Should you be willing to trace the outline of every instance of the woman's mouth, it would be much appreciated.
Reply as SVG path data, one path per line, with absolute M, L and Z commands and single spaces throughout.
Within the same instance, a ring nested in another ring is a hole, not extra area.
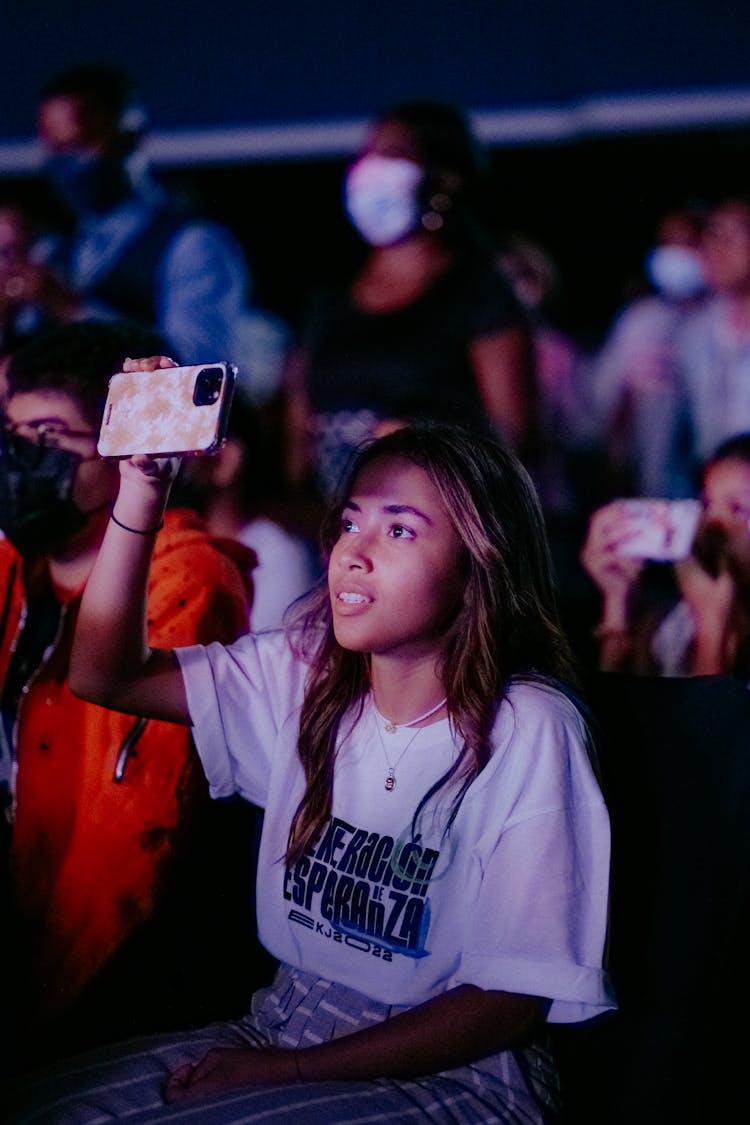
M 371 599 L 360 593 L 349 591 L 342 591 L 337 594 L 337 599 L 345 604 L 352 604 L 350 605 L 369 603 Z

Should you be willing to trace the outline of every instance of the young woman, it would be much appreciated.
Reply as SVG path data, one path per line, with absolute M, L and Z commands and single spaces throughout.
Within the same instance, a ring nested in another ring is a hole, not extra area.
M 260 937 L 281 964 L 272 986 L 255 995 L 250 1013 L 239 1021 L 108 1051 L 104 1058 L 66 1063 L 63 1073 L 35 1088 L 33 1104 L 49 1106 L 29 1120 L 51 1122 L 116 1119 L 215 1122 L 287 1120 L 296 1112 L 308 1122 L 410 1121 L 539 1123 L 553 1120 L 557 1082 L 543 1033 L 545 1021 L 577 1022 L 614 1005 L 602 963 L 606 921 L 609 850 L 609 822 L 588 755 L 585 723 L 563 684 L 571 678 L 567 648 L 558 626 L 543 530 L 533 489 L 516 458 L 487 437 L 440 426 L 398 429 L 362 451 L 324 531 L 329 577 L 283 631 L 174 652 L 148 650 L 143 639 L 142 605 L 153 532 L 161 521 L 170 471 L 146 458 L 126 461 L 109 531 L 85 594 L 73 660 L 75 691 L 111 706 L 191 724 L 214 796 L 239 792 L 266 809 L 258 872 Z
M 728 675 L 750 684 L 750 434 L 740 434 L 723 442 L 703 466 L 700 496 L 703 510 L 690 557 L 673 564 L 674 589 L 665 608 L 664 594 L 656 599 L 648 580 L 654 576 L 641 559 L 628 556 L 624 549 L 632 530 L 627 511 L 618 500 L 594 512 L 580 559 L 602 594 L 601 620 L 595 631 L 599 641 L 599 663 L 602 670 L 632 671 L 669 676 Z

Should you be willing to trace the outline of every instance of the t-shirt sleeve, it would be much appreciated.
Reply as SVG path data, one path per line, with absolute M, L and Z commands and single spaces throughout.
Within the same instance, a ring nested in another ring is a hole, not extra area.
M 265 807 L 271 773 L 277 763 L 282 734 L 295 719 L 302 704 L 306 666 L 293 655 L 283 631 L 245 636 L 232 645 L 193 646 L 176 650 L 184 680 L 195 742 L 213 797 L 224 797 L 237 793 L 261 807 Z
M 498 782 L 513 789 L 514 805 L 500 835 L 489 833 L 478 842 L 475 856 L 480 869 L 477 896 L 466 931 L 458 980 L 482 987 L 544 997 L 552 1001 L 548 1016 L 549 1022 L 576 1022 L 616 1005 L 603 960 L 606 941 L 610 847 L 609 819 L 588 759 L 581 725 L 565 715 L 563 707 L 532 716 L 530 721 L 519 714 L 515 739 L 520 745 L 508 749 L 519 761 L 498 772 Z

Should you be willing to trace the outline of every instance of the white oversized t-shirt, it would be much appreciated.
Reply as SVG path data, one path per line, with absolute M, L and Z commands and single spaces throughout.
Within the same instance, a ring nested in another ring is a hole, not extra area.
M 461 983 L 549 998 L 551 1022 L 570 1022 L 588 1018 L 615 1004 L 602 962 L 606 928 L 610 838 L 607 813 L 587 756 L 582 718 L 567 698 L 550 687 L 525 683 L 512 684 L 493 725 L 491 760 L 467 790 L 448 834 L 444 830 L 455 787 L 446 786 L 411 826 L 420 799 L 454 762 L 460 748 L 448 720 L 389 736 L 369 700 L 353 730 L 347 718 L 341 724 L 330 822 L 306 855 L 289 870 L 284 860 L 290 822 L 305 789 L 296 747 L 307 666 L 292 654 L 283 632 L 244 637 L 230 647 L 217 644 L 178 650 L 196 741 L 213 797 L 238 793 L 265 809 L 257 882 L 258 935 L 275 958 L 394 1006 L 414 1006 Z M 384 784 L 389 764 L 396 764 L 396 788 L 388 792 Z

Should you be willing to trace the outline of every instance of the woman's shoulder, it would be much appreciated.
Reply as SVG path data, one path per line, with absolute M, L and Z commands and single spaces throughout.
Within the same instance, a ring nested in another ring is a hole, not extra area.
M 519 679 L 510 683 L 497 714 L 492 734 L 493 754 L 478 783 L 501 786 L 502 790 L 516 792 L 526 811 L 537 806 L 543 809 L 555 807 L 561 802 L 578 805 L 601 804 L 601 796 L 593 763 L 593 746 L 582 705 L 568 689 L 552 682 Z
M 528 762 L 528 768 L 535 769 L 554 762 L 560 767 L 574 759 L 588 760 L 590 756 L 591 738 L 584 705 L 570 689 L 553 681 L 520 678 L 510 682 L 497 714 L 492 736 L 496 756 L 502 758 L 506 752 L 509 757 Z
M 547 722 L 553 719 L 579 726 L 585 726 L 583 711 L 583 704 L 569 687 L 551 679 L 518 677 L 508 683 L 504 703 L 512 710 L 517 720 L 521 718 L 527 724 Z

